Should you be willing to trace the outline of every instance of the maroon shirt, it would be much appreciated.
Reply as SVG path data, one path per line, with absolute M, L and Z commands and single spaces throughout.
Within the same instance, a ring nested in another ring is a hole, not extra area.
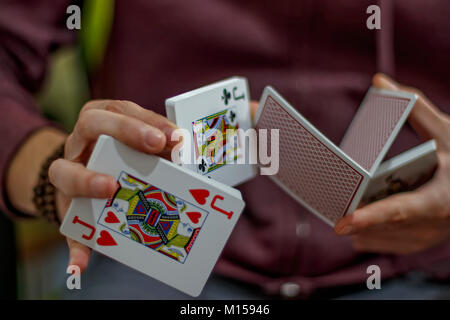
M 420 88 L 442 109 L 450 113 L 449 67 L 450 45 L 447 35 L 450 26 L 448 1 L 397 0 L 394 7 L 382 2 L 382 31 L 367 30 L 366 25 L 366 9 L 374 1 L 306 1 L 284 0 L 271 1 L 205 0 L 178 1 L 170 0 L 117 0 L 113 27 L 104 61 L 92 79 L 93 97 L 130 100 L 163 114 L 166 98 L 233 75 L 248 77 L 253 99 L 258 100 L 265 85 L 271 84 L 307 118 L 335 143 L 339 143 L 375 73 L 382 70 L 400 81 Z M 366 266 L 378 263 L 385 278 L 450 257 L 450 244 L 446 243 L 422 253 L 404 256 L 358 254 L 351 247 L 349 238 L 336 236 L 331 228 L 319 220 L 282 191 L 268 177 L 260 176 L 239 187 L 246 202 L 246 209 L 233 232 L 215 271 L 221 274 L 258 285 L 267 293 L 278 294 L 287 281 L 297 284 L 301 295 L 307 296 L 319 288 L 360 283 L 367 279 Z M 0 109 L 2 114 L 0 167 L 3 181 L 8 163 L 22 141 L 34 130 L 48 124 L 38 113 L 30 92 L 37 88 L 44 74 L 47 55 L 53 46 L 70 40 L 74 33 L 64 29 L 66 2 L 42 1 L 13 1 L 0 5 Z M 420 143 L 416 135 L 409 127 L 403 130 L 391 150 L 391 156 Z M 1 208 L 9 212 L 3 182 Z

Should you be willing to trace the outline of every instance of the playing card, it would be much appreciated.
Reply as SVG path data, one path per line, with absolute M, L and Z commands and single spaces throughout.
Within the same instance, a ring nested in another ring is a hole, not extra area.
M 203 175 L 231 186 L 237 185 L 255 176 L 257 171 L 256 165 L 248 162 L 249 146 L 246 142 L 242 133 L 252 127 L 249 105 L 250 97 L 246 78 L 235 77 L 188 92 L 166 100 L 166 111 L 168 119 L 189 132 L 189 143 L 183 145 L 181 152 L 186 153 L 182 166 Z
M 379 200 L 396 193 L 409 191 L 415 189 L 430 179 L 437 165 L 437 160 L 436 145 L 434 140 L 430 140 L 391 159 L 382 163 L 375 173 L 368 186 L 363 198 L 363 203 L 368 203 Z
M 352 212 L 359 203 L 369 179 L 369 175 L 366 171 L 331 142 L 304 118 L 271 87 L 266 87 L 262 96 L 255 121 L 257 130 L 267 129 L 269 134 L 271 129 L 279 129 L 279 172 L 271 177 L 281 188 L 326 222 L 332 225 L 348 212 Z
M 276 129 L 280 130 L 279 152 L 280 156 L 278 173 L 272 177 L 277 184 L 295 199 L 332 226 L 342 217 L 353 212 L 364 198 L 364 202 L 374 201 L 397 191 L 411 190 L 431 176 L 437 162 L 435 142 L 428 142 L 397 157 L 379 165 L 411 111 L 417 99 L 415 94 L 370 88 L 347 132 L 339 148 L 333 144 L 272 88 L 266 87 L 262 96 L 255 122 L 258 129 Z
M 239 191 L 216 181 L 211 180 L 156 156 L 144 154 L 134 150 L 108 136 L 100 136 L 87 166 L 91 170 L 110 175 L 117 178 L 117 187 L 115 193 L 107 200 L 80 198 L 73 199 L 60 230 L 63 235 L 76 240 L 114 259 L 193 296 L 199 295 L 243 209 L 244 203 Z
M 354 118 L 351 123 L 341 143 L 340 148 L 344 152 L 371 174 L 374 174 L 380 163 L 389 149 L 408 116 L 417 99 L 417 95 L 410 93 L 385 90 L 372 87 L 368 91 Z

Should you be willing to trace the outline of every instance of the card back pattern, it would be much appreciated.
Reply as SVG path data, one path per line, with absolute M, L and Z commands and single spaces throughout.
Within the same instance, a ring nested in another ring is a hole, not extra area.
M 370 172 L 388 140 L 408 106 L 410 100 L 406 98 L 384 95 L 376 93 L 368 93 L 346 133 L 341 143 L 340 148 L 357 163 L 365 169 Z
M 334 223 L 346 213 L 363 179 L 363 175 L 354 169 L 337 154 L 311 133 L 299 122 L 293 117 L 275 100 L 269 95 L 265 103 L 264 108 L 256 126 L 257 130 L 268 129 L 268 141 L 270 145 L 270 129 L 279 129 L 279 148 L 280 160 L 278 173 L 272 177 L 317 212 Z

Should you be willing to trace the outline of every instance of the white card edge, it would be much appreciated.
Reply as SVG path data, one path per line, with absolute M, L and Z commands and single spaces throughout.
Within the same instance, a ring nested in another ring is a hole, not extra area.
M 434 139 L 432 139 L 408 150 L 382 163 L 374 174 L 373 179 L 375 179 L 391 171 L 396 170 L 400 166 L 407 165 L 416 161 L 417 159 L 425 157 L 431 154 L 436 154 L 436 160 L 437 160 L 437 156 L 436 152 L 438 148 Z M 413 157 L 409 156 L 413 154 L 415 155 Z
M 229 84 L 230 82 L 238 80 L 243 80 L 247 82 L 247 86 L 248 88 L 248 81 L 246 77 L 240 76 L 235 76 L 228 78 L 214 82 L 214 83 L 203 86 L 189 91 L 172 97 L 166 99 L 165 102 L 166 106 L 172 104 L 173 104 L 180 100 L 192 97 L 199 94 L 203 93 L 204 90 L 216 89 L 218 87 L 225 86 Z M 249 96 L 249 100 L 250 102 L 250 98 Z

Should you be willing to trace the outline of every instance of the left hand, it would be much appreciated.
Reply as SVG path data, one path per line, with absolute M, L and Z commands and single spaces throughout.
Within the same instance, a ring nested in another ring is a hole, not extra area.
M 340 235 L 351 235 L 352 243 L 356 250 L 369 252 L 395 254 L 408 254 L 424 250 L 450 239 L 450 117 L 442 112 L 417 89 L 401 85 L 381 73 L 373 77 L 373 86 L 380 88 L 417 93 L 419 97 L 409 117 L 409 122 L 415 130 L 424 139 L 435 139 L 437 145 L 438 167 L 432 179 L 422 186 L 413 191 L 396 194 L 358 209 L 352 214 L 341 219 L 335 226 L 335 232 Z

